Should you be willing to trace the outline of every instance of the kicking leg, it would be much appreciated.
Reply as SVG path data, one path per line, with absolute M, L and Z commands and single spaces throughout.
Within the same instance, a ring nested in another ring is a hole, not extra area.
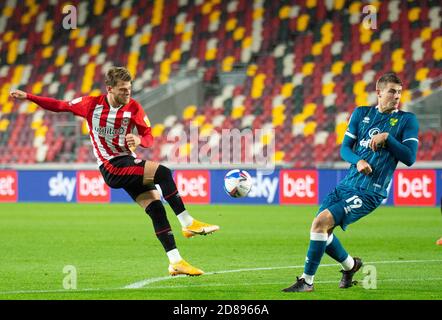
M 147 191 L 141 194 L 136 198 L 136 202 L 140 205 L 151 218 L 152 220 L 156 236 L 163 246 L 169 259 L 169 274 L 174 275 L 181 274 L 194 275 L 194 276 L 203 274 L 203 271 L 197 268 L 193 267 L 183 260 L 176 246 L 175 240 L 167 217 L 165 209 L 160 199 L 159 193 L 155 190 Z
M 327 241 L 326 253 L 335 260 L 339 262 L 343 269 L 341 271 L 343 275 L 339 285 L 340 288 L 350 288 L 353 284 L 353 275 L 360 269 L 363 264 L 362 260 L 358 257 L 352 258 L 346 251 L 337 237 L 332 232 Z
M 203 235 L 209 234 L 219 230 L 219 226 L 213 225 L 198 221 L 191 216 L 186 209 L 184 204 L 179 194 L 170 169 L 158 163 L 150 161 L 146 161 L 144 171 L 144 176 L 143 183 L 145 184 L 154 183 L 160 185 L 164 198 L 169 204 L 176 215 L 182 227 L 183 235 L 188 238 L 198 234 Z

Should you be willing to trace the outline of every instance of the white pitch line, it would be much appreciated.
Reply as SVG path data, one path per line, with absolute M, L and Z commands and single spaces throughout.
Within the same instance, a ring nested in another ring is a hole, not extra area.
M 204 273 L 203 275 L 209 275 L 231 273 L 254 271 L 276 270 L 279 269 L 288 269 L 303 268 L 305 265 L 299 265 L 295 266 L 270 267 L 250 268 L 228 270 L 224 270 Z M 146 279 L 141 281 L 130 284 L 123 288 L 130 289 L 138 289 L 153 283 L 172 279 L 177 277 L 166 276 L 168 277 L 162 277 Z M 397 260 L 395 261 L 382 261 L 368 262 L 364 262 L 365 265 L 372 264 L 386 264 L 415 263 L 438 262 L 442 262 L 442 260 Z M 326 267 L 339 266 L 339 264 L 323 264 L 319 267 Z
M 175 277 L 169 276 L 151 278 L 134 283 L 121 288 L 95 288 L 73 289 L 34 290 L 0 291 L 0 295 L 28 294 L 51 293 L 69 293 L 92 292 L 115 291 L 139 289 L 152 289 L 175 288 L 182 288 L 182 286 L 158 286 L 146 288 L 146 286 L 153 283 L 185 277 L 187 276 L 180 275 Z M 299 265 L 297 266 L 265 267 L 255 268 L 234 269 L 230 270 L 223 270 L 205 273 L 203 276 L 221 274 L 254 271 L 260 271 L 284 269 L 304 268 L 304 265 Z M 415 263 L 442 262 L 442 260 L 397 260 L 395 261 L 384 261 L 364 262 L 365 265 L 374 264 L 390 264 Z M 382 282 L 399 281 L 414 281 L 414 279 L 386 279 L 382 280 L 377 280 Z M 326 267 L 339 266 L 339 264 L 324 264 L 319 267 Z M 316 283 L 329 283 L 336 282 L 335 280 L 331 281 L 316 281 Z M 207 282 L 206 284 L 198 284 L 186 285 L 189 286 L 207 286 Z M 430 281 L 435 281 L 442 280 L 442 278 L 434 278 L 426 280 Z M 210 286 L 226 286 L 231 284 L 213 284 Z M 267 282 L 266 284 L 283 284 L 279 282 Z M 252 285 L 249 283 L 241 283 L 241 285 Z M 262 284 L 254 282 L 253 285 L 257 285 Z M 420 281 L 420 279 L 416 279 L 416 281 Z

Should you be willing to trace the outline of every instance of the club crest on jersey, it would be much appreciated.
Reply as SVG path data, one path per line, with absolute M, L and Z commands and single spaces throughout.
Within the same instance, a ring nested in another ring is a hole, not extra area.
M 391 118 L 389 121 L 389 122 L 391 126 L 395 126 L 397 124 L 398 120 L 397 118 Z
M 122 121 L 122 125 L 124 126 L 128 126 L 130 122 L 130 118 L 126 117 L 123 117 Z
M 368 133 L 369 137 L 368 139 L 363 139 L 359 142 L 360 146 L 365 147 L 363 148 L 368 148 L 370 144 L 372 137 L 380 133 L 381 132 L 379 128 L 375 127 L 376 128 L 371 128 Z

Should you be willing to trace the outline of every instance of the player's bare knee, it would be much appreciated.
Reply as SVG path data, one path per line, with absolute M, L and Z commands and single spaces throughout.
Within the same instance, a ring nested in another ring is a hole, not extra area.
M 150 184 L 154 182 L 154 177 L 157 170 L 159 166 L 159 163 L 151 161 L 146 161 L 145 164 L 144 168 L 143 181 L 144 184 Z
M 311 232 L 320 233 L 328 233 L 330 229 L 332 229 L 334 225 L 334 221 L 333 217 L 329 211 L 327 210 L 326 210 L 322 212 L 313 220 L 311 228 Z

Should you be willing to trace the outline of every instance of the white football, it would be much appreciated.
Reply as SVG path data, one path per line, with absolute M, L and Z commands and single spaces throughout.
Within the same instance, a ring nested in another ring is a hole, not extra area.
M 245 197 L 250 191 L 252 187 L 252 179 L 250 175 L 247 171 L 243 170 L 236 169 L 230 171 L 225 175 L 224 180 L 224 188 L 227 194 L 232 197 L 236 198 Z

